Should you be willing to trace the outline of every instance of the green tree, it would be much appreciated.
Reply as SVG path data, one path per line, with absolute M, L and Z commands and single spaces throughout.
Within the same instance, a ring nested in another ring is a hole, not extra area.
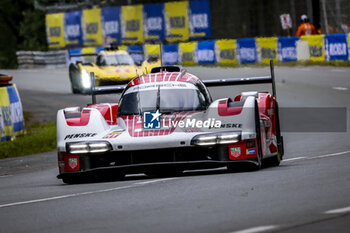
M 21 42 L 18 49 L 25 50 L 46 50 L 47 48 L 46 36 L 45 25 L 45 13 L 41 11 L 33 9 L 28 9 L 23 12 L 23 19 L 20 24 L 20 28 L 19 35 L 20 33 Z
M 34 9 L 34 0 L 1 0 L 0 3 L 0 68 L 14 68 L 17 66 L 16 55 L 16 51 L 20 49 L 25 50 L 42 50 L 46 49 L 45 22 L 45 17 L 44 13 Z

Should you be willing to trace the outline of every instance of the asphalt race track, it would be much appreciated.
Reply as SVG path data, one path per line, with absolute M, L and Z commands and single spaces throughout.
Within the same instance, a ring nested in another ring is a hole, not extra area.
M 55 151 L 38 155 L 0 160 L 0 232 L 152 232 L 246 232 L 349 232 L 350 224 L 350 120 L 350 68 L 336 67 L 298 67 L 276 67 L 278 101 L 281 108 L 305 108 L 309 111 L 316 107 L 327 109 L 334 107 L 345 108 L 344 116 L 347 124 L 340 130 L 330 130 L 338 126 L 343 116 L 322 117 L 322 123 L 315 122 L 314 130 L 307 132 L 303 131 L 309 123 L 292 121 L 292 116 L 282 115 L 282 128 L 285 144 L 285 153 L 284 160 L 279 167 L 265 168 L 257 172 L 243 172 L 227 173 L 225 169 L 207 170 L 186 172 L 183 176 L 166 178 L 148 178 L 142 174 L 129 176 L 120 181 L 106 181 L 75 185 L 66 185 L 56 178 L 58 171 Z M 57 109 L 69 106 L 82 106 L 91 101 L 90 96 L 71 95 L 67 70 L 0 70 L 0 73 L 12 74 L 20 92 L 24 110 L 33 113 L 36 118 L 45 121 L 54 121 Z M 187 70 L 202 78 L 255 76 L 269 74 L 269 68 L 238 68 L 234 69 L 193 67 Z M 240 90 L 265 89 L 254 85 L 247 87 L 223 87 L 211 89 L 212 97 L 217 98 L 238 94 Z M 118 95 L 98 97 L 98 102 L 117 101 Z

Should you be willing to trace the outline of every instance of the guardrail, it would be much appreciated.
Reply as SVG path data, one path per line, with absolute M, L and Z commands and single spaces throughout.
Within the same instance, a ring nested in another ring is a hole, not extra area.
M 66 66 L 66 50 L 58 50 L 56 51 L 49 51 L 45 52 L 37 51 L 17 51 L 16 53 L 19 66 L 18 68 L 22 69 L 41 68 L 65 68 Z

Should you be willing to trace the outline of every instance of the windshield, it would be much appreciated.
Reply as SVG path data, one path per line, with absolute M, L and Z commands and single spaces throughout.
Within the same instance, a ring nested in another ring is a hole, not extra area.
M 108 54 L 102 57 L 101 65 L 103 66 L 120 65 L 134 65 L 134 62 L 131 56 L 127 54 Z
M 146 87 L 141 85 L 131 87 L 124 94 L 120 101 L 118 111 L 118 115 L 134 115 L 141 114 L 146 111 L 157 111 L 158 109 L 162 113 L 169 113 L 185 111 L 203 110 L 206 108 L 204 95 L 196 89 L 194 85 L 186 83 L 164 83 L 158 84 L 154 83 L 152 84 L 148 84 Z

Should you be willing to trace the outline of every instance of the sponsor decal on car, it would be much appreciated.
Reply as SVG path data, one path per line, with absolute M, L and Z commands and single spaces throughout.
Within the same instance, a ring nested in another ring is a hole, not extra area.
M 226 124 L 222 124 L 221 123 L 220 128 L 242 128 L 242 124 L 232 123 L 228 123 Z
M 247 154 L 256 154 L 256 149 L 254 148 L 250 148 L 252 149 L 247 149 Z
M 65 165 L 64 161 L 59 161 L 59 167 L 63 169 L 65 166 Z
M 240 156 L 241 154 L 241 148 L 239 147 L 232 147 L 231 149 L 230 147 L 230 152 L 231 156 L 235 157 L 236 158 Z
M 93 137 L 97 135 L 97 133 L 79 133 L 75 134 L 69 134 L 65 136 L 64 140 L 71 139 L 80 138 L 89 137 Z
M 124 132 L 122 131 L 114 131 L 112 132 L 111 132 L 104 136 L 103 139 L 107 139 L 116 138 L 121 134 Z
M 78 159 L 76 158 L 69 158 L 68 160 L 68 164 L 71 169 L 75 169 L 78 165 Z

